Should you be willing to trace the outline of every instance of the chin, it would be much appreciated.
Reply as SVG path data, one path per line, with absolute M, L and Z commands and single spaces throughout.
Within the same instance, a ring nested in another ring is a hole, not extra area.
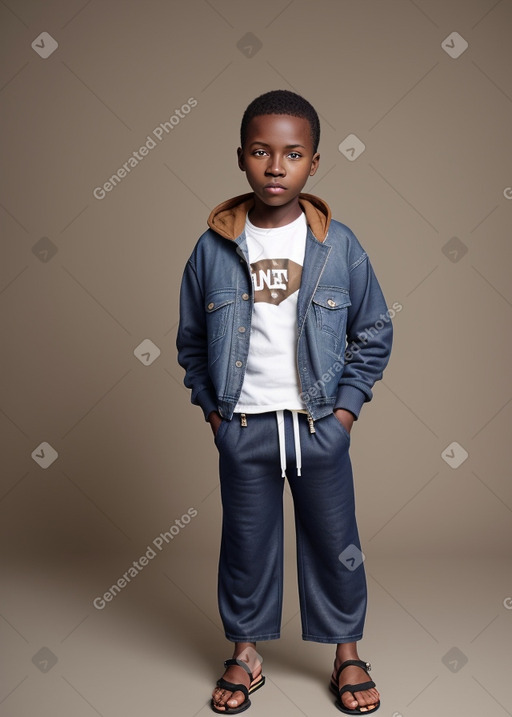
M 284 205 L 290 202 L 294 198 L 288 196 L 278 195 L 274 196 L 266 194 L 260 194 L 256 193 L 259 199 L 265 204 L 269 206 L 279 206 Z

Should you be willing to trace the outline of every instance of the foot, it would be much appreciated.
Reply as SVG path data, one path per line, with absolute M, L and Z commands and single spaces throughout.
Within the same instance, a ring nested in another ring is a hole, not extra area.
M 375 710 L 380 698 L 379 691 L 375 688 L 371 688 L 367 690 L 354 692 L 346 692 L 342 694 L 341 699 L 342 703 L 346 709 L 353 710 L 359 709 L 363 713 Z M 353 665 L 349 665 L 342 670 L 339 676 L 338 683 L 338 690 L 348 684 L 357 684 L 366 682 L 370 679 L 365 671 L 361 668 Z M 334 663 L 334 670 L 332 679 L 335 680 L 337 671 L 344 660 L 337 658 Z
M 251 682 L 248 672 L 243 668 L 237 665 L 229 665 L 222 676 L 226 681 L 236 684 L 242 684 L 246 686 L 248 690 L 252 686 L 256 685 L 261 679 L 262 668 L 253 643 L 245 643 L 235 649 L 233 657 L 237 659 L 242 660 L 247 664 L 253 676 L 253 681 Z M 216 686 L 212 693 L 212 697 L 215 708 L 220 710 L 225 711 L 227 707 L 233 709 L 239 707 L 245 700 L 244 692 L 238 691 L 233 692 Z

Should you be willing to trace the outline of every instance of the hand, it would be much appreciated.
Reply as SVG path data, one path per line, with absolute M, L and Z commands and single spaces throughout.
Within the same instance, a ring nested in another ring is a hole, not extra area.
M 216 436 L 218 428 L 222 422 L 222 418 L 217 411 L 212 411 L 208 416 L 208 421 L 212 429 L 214 437 Z
M 349 411 L 345 409 L 339 408 L 334 411 L 335 418 L 337 418 L 349 434 L 350 434 L 355 418 L 353 414 Z

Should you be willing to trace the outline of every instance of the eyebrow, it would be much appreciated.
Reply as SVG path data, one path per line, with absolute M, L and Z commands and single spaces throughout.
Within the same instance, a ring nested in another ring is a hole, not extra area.
M 254 145 L 259 145 L 267 147 L 270 147 L 270 145 L 264 142 L 260 141 L 254 141 L 248 146 L 252 147 Z M 285 146 L 285 149 L 291 149 L 299 147 L 306 149 L 306 147 L 300 144 L 291 144 Z

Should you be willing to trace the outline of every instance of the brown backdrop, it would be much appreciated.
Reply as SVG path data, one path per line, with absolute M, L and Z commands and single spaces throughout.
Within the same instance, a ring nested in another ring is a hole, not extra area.
M 199 409 L 191 407 L 175 352 L 178 288 L 183 267 L 213 205 L 248 188 L 236 162 L 240 116 L 251 98 L 271 88 L 299 91 L 315 105 L 322 119 L 321 166 L 305 189 L 324 197 L 336 217 L 352 228 L 370 255 L 390 306 L 397 302 L 394 354 L 384 378 L 354 428 L 352 449 L 360 523 L 370 590 L 370 609 L 363 656 L 374 661 L 386 716 L 512 714 L 507 685 L 512 633 L 510 431 L 512 412 L 511 350 L 512 102 L 511 0 L 323 0 L 146 2 L 6 0 L 0 4 L 2 62 L 0 76 L 2 166 L 0 295 L 2 475 L 0 509 L 2 568 L 0 639 L 3 654 L 0 702 L 2 715 L 187 715 L 208 714 L 207 695 L 228 652 L 217 615 L 215 588 L 220 521 L 216 451 Z M 252 709 L 274 714 L 335 714 L 325 687 L 332 655 L 325 647 L 301 643 L 295 576 L 291 501 L 287 490 L 287 577 L 282 640 L 264 647 L 268 682 Z

